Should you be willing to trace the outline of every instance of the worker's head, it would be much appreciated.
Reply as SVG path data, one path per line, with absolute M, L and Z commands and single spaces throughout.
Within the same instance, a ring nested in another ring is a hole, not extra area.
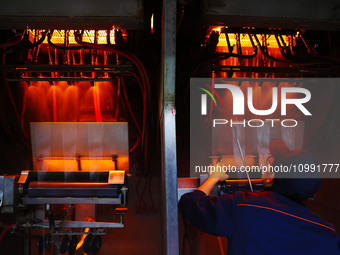
M 302 150 L 290 150 L 284 141 L 280 139 L 277 139 L 270 142 L 269 148 L 271 153 L 274 158 L 273 167 L 277 167 L 275 171 L 267 172 L 263 174 L 263 180 L 266 187 L 271 187 L 272 190 L 292 199 L 298 201 L 302 201 L 309 198 L 313 198 L 321 183 L 320 175 L 315 170 L 314 172 L 308 171 L 298 171 L 294 172 L 294 167 L 316 164 L 314 159 L 310 151 Z M 285 172 L 290 170 L 292 172 Z M 284 171 L 283 167 L 286 167 Z

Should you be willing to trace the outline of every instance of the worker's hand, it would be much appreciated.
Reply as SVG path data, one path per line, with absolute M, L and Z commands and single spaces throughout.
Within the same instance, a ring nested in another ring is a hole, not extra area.
M 226 181 L 229 177 L 226 173 L 221 170 L 222 171 L 216 170 L 219 168 L 215 167 L 215 171 L 211 171 L 209 175 L 209 178 L 215 179 L 216 181 L 221 182 Z M 222 165 L 219 164 L 219 163 L 215 166 L 221 166 L 220 170 L 221 169 L 223 169 Z
M 215 167 L 215 171 L 211 171 L 209 175 L 209 178 L 197 189 L 203 192 L 207 195 L 211 195 L 210 194 L 212 190 L 218 182 L 222 182 L 227 180 L 229 176 L 224 172 L 222 171 L 216 171 L 217 167 Z M 219 168 L 222 169 L 222 168 L 223 167 Z
M 199 190 L 203 192 L 207 195 L 211 195 L 210 194 L 212 190 L 218 182 L 222 182 L 227 180 L 229 176 L 224 172 L 220 169 L 223 169 L 221 163 L 214 164 L 215 168 L 211 168 L 211 170 L 209 174 L 209 178 L 196 190 Z M 221 167 L 218 168 L 217 166 L 221 166 Z
M 275 172 L 272 172 L 268 170 L 267 171 L 263 171 L 262 178 L 262 182 L 265 187 L 269 187 L 272 186 L 274 177 L 275 177 Z

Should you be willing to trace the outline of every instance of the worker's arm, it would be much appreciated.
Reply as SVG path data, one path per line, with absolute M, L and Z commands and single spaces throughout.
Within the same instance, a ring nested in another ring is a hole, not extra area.
M 226 180 L 228 176 L 224 174 L 220 176 L 214 174 L 209 177 L 207 181 L 199 187 L 196 191 L 185 194 L 181 197 L 179 204 L 182 212 L 191 223 L 203 231 L 218 236 L 230 236 L 234 227 L 234 212 L 235 206 L 233 194 L 226 194 L 220 197 L 208 196 L 217 182 Z
M 196 189 L 204 192 L 206 195 L 210 195 L 211 192 L 215 186 L 218 182 L 222 182 L 227 180 L 229 176 L 227 174 L 218 172 L 214 172 L 210 174 L 208 179 L 199 187 Z

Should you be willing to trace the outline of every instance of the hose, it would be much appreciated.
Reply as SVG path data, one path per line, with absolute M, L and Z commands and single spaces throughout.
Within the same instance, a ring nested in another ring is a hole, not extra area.
M 2 242 L 3 238 L 7 232 L 11 229 L 16 226 L 16 224 L 13 224 L 6 226 L 6 228 L 1 232 L 0 237 L 0 244 Z
M 31 45 L 30 46 L 26 46 L 23 48 L 16 49 L 12 48 L 8 48 L 1 51 L 1 53 L 10 53 L 20 51 L 26 50 L 33 49 L 41 44 L 45 40 L 46 36 L 46 32 L 42 32 L 40 39 Z M 6 46 L 6 47 L 13 46 L 17 45 L 18 44 L 24 39 L 24 35 L 23 34 L 21 40 L 18 39 L 17 42 Z M 1 46 L 0 46 L 1 49 L 3 47 Z
M 23 34 L 19 34 L 17 35 L 13 38 L 11 38 L 5 41 L 4 43 L 0 44 L 0 48 L 3 48 L 4 49 L 10 46 L 11 46 L 15 45 L 19 43 L 23 40 L 24 36 Z

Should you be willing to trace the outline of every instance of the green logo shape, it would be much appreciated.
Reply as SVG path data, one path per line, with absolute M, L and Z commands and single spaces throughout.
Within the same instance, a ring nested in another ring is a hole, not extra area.
M 211 93 L 212 92 L 210 92 L 207 90 L 203 88 L 198 88 L 205 92 L 211 97 L 214 102 L 215 106 L 217 106 L 217 103 L 214 97 Z

